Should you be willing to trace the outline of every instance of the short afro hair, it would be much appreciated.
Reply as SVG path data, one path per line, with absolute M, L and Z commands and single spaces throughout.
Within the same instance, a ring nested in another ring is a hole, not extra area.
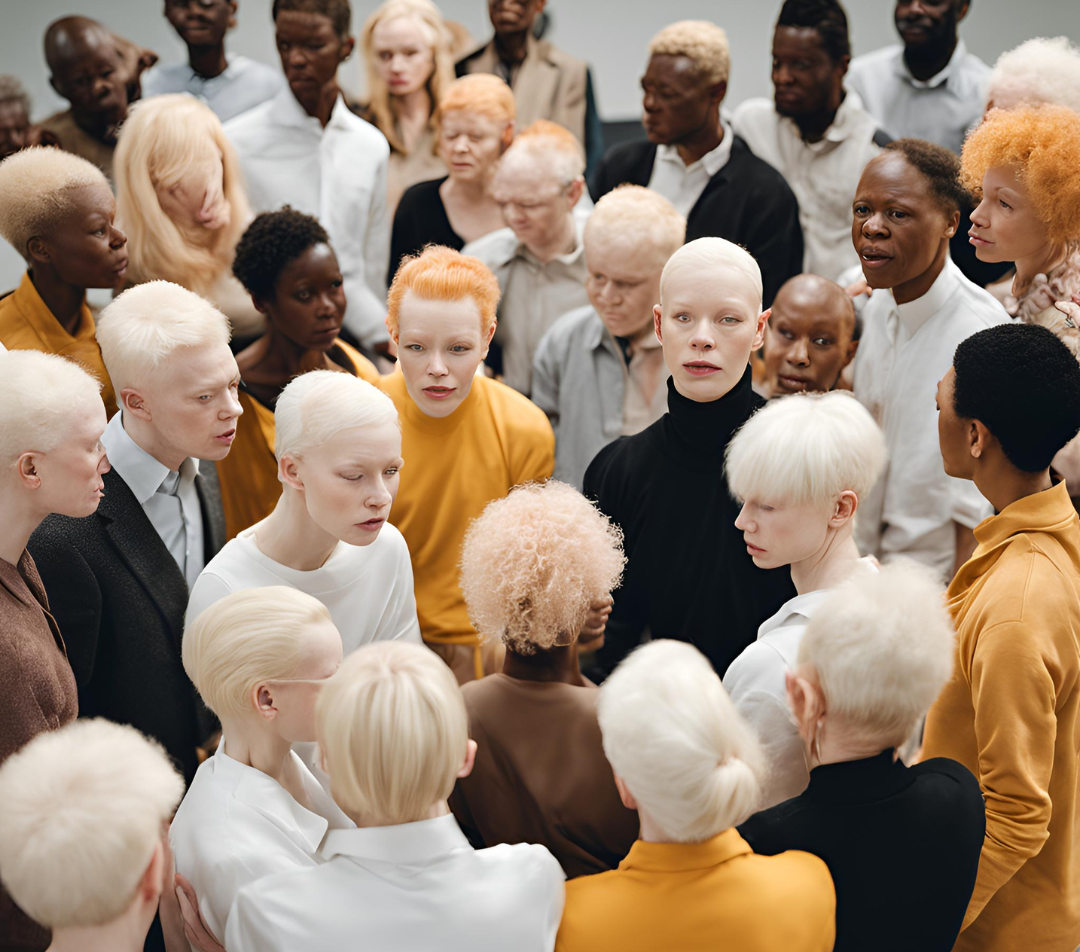
M 990 76 L 987 91 L 987 107 L 1013 109 L 1023 105 L 1036 105 L 1046 103 L 1061 105 L 1080 111 L 1080 49 L 1064 36 L 1053 38 L 1033 38 L 1001 54 Z
M 276 22 L 278 15 L 281 11 L 292 11 L 318 14 L 329 17 L 332 21 L 334 30 L 338 37 L 344 39 L 350 35 L 351 23 L 351 8 L 349 0 L 274 0 L 272 7 L 272 18 Z
M 999 442 L 1008 460 L 1019 470 L 1032 474 L 1047 469 L 1056 453 L 1080 432 L 1080 365 L 1064 343 L 1048 329 L 1037 325 L 1011 323 L 990 327 L 964 340 L 957 348 L 952 362 L 955 375 L 953 405 L 959 418 L 981 421 Z
M 906 138 L 893 141 L 884 146 L 883 152 L 897 152 L 925 178 L 933 194 L 939 201 L 942 208 L 946 213 L 961 212 L 972 203 L 972 197 L 961 183 L 959 158 L 950 150 L 922 139 Z
M 847 14 L 837 0 L 785 0 L 780 12 L 776 27 L 787 27 L 813 28 L 820 34 L 823 49 L 835 63 L 846 57 L 850 57 L 851 50 Z
M 711 86 L 728 81 L 730 70 L 730 54 L 728 38 L 723 29 L 708 21 L 685 20 L 670 24 L 653 37 L 648 46 L 650 56 L 663 55 L 687 57 L 697 65 L 699 75 Z
M 237 244 L 232 272 L 252 297 L 261 300 L 274 300 L 277 282 L 284 268 L 310 248 L 320 244 L 329 244 L 329 236 L 317 219 L 286 206 L 277 211 L 259 214 L 251 223 Z
M 1043 105 L 1007 110 L 993 110 L 965 141 L 961 158 L 963 184 L 976 195 L 981 195 L 982 178 L 990 168 L 1017 166 L 1019 180 L 1026 189 L 1036 215 L 1046 224 L 1049 240 L 1056 242 L 1080 239 L 1080 171 L 1076 165 L 1080 154 L 1080 115 L 1065 106 Z

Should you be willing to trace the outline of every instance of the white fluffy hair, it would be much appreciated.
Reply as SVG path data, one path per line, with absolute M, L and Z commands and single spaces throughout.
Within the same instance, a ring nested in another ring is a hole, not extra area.
M 275 455 L 279 461 L 286 454 L 300 458 L 308 450 L 323 445 L 344 429 L 355 427 L 374 427 L 391 422 L 400 425 L 396 408 L 391 399 L 370 383 L 352 375 L 333 371 L 320 370 L 306 373 L 294 378 L 279 395 L 275 411 Z
M 499 161 L 495 174 L 497 179 L 501 172 L 521 168 L 538 171 L 542 174 L 554 177 L 561 187 L 566 187 L 584 175 L 586 165 L 584 152 L 574 136 L 557 124 L 544 120 L 538 120 L 518 134 Z
M 660 286 L 661 304 L 665 297 L 665 291 L 677 274 L 685 270 L 695 273 L 711 272 L 717 275 L 728 274 L 735 280 L 748 283 L 748 289 L 756 292 L 759 314 L 763 286 L 760 268 L 751 254 L 739 245 L 719 237 L 702 237 L 686 243 L 670 257 L 662 272 Z
M 373 642 L 348 655 L 337 672 L 325 682 L 316 706 L 316 733 L 325 758 L 334 798 L 346 811 L 371 826 L 393 825 L 424 819 L 432 805 L 449 797 L 466 756 L 468 744 L 468 719 L 462 695 L 451 669 L 427 647 L 399 641 Z
M 94 185 L 109 187 L 108 181 L 100 169 L 84 159 L 58 148 L 34 147 L 17 152 L 0 162 L 0 235 L 26 259 L 30 238 L 48 236 L 72 206 L 71 191 Z
M 79 720 L 58 730 L 42 732 L 0 766 L 0 862 L 4 884 L 17 904 L 34 920 L 50 928 L 99 926 L 116 918 L 130 906 L 162 835 L 162 823 L 169 819 L 183 795 L 184 783 L 160 746 L 131 727 L 99 719 Z
M 605 753 L 612 767 L 647 814 L 673 842 L 702 842 L 745 819 L 758 804 L 764 768 L 763 754 L 750 728 L 743 722 L 707 659 L 692 645 L 669 640 L 657 640 L 636 649 L 602 685 L 597 709 Z
M 1053 38 L 1033 38 L 1002 54 L 995 65 L 988 84 L 987 101 L 992 102 L 995 108 L 1012 109 L 1025 105 L 1053 104 L 1062 105 L 1080 113 L 1080 51 L 1065 35 Z
M 13 464 L 21 454 L 31 450 L 46 453 L 64 442 L 70 429 L 70 419 L 74 410 L 101 404 L 102 383 L 73 361 L 56 355 L 27 350 L 0 351 L 0 467 Z
M 712 85 L 727 81 L 730 73 L 730 56 L 729 43 L 725 30 L 708 21 L 698 20 L 686 20 L 670 24 L 653 37 L 648 48 L 650 56 L 661 55 L 684 56 L 694 61 L 703 77 Z
M 106 368 L 117 394 L 124 388 L 142 385 L 176 349 L 221 344 L 227 345 L 230 339 L 229 320 L 212 304 L 191 291 L 171 282 L 156 280 L 125 290 L 100 313 L 96 334 Z
M 272 586 L 236 591 L 203 610 L 185 629 L 182 645 L 183 667 L 206 705 L 220 717 L 244 715 L 252 711 L 251 692 L 256 685 L 265 681 L 291 678 L 307 656 L 308 640 L 304 635 L 315 623 L 332 621 L 328 609 L 317 599 L 290 586 Z
M 597 241 L 621 241 L 637 245 L 644 244 L 655 248 L 658 269 L 684 244 L 686 232 L 686 220 L 667 199 L 651 189 L 631 184 L 622 184 L 603 196 L 596 204 L 586 223 L 584 237 L 586 244 Z
M 801 642 L 797 664 L 813 667 L 830 712 L 843 718 L 867 737 L 894 747 L 906 740 L 953 673 L 955 633 L 939 578 L 930 569 L 909 560 L 899 560 L 886 565 L 878 574 L 861 574 L 837 587 L 814 613 Z
M 741 502 L 749 499 L 782 505 L 832 505 L 843 491 L 852 491 L 862 500 L 881 476 L 888 455 L 884 435 L 869 412 L 850 393 L 838 392 L 797 394 L 773 400 L 754 414 L 731 439 L 726 452 L 726 476 L 733 497 Z

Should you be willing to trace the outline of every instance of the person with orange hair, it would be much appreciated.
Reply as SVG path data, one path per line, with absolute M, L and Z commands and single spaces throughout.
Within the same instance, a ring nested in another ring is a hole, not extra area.
M 482 647 L 470 620 L 458 578 L 461 547 L 468 527 L 490 501 L 504 497 L 516 484 L 549 478 L 554 468 L 554 434 L 544 413 L 519 393 L 477 372 L 495 331 L 499 289 L 497 279 L 481 261 L 438 245 L 402 262 L 389 291 L 387 329 L 399 352 L 398 369 L 382 383 L 398 410 L 402 428 L 402 457 L 406 462 L 391 520 L 407 541 L 412 558 L 421 635 L 447 662 L 462 683 L 498 669 L 501 660 L 494 644 Z

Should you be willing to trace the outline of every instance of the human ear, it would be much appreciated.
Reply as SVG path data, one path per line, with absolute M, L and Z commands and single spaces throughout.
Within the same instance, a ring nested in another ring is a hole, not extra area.
M 262 299 L 253 294 L 250 295 L 252 303 L 256 310 L 261 314 L 268 316 L 268 308 L 266 302 Z
M 51 262 L 51 256 L 43 239 L 36 236 L 29 239 L 27 243 L 26 250 L 32 259 L 37 262 L 46 263 Z
M 626 785 L 624 779 L 613 771 L 614 780 L 622 803 L 628 810 L 638 811 L 638 803 Z
M 576 206 L 583 193 L 584 187 L 584 179 L 580 177 L 572 182 L 567 191 L 567 198 L 568 206 L 571 210 Z
M 458 779 L 463 779 L 469 776 L 473 771 L 475 764 L 475 759 L 478 748 L 476 740 L 468 739 L 465 758 L 462 767 L 456 775 Z
M 273 695 L 268 685 L 264 682 L 257 685 L 252 689 L 252 696 L 256 711 L 262 717 L 268 720 L 272 720 L 276 718 L 278 713 Z
M 771 315 L 771 307 L 760 315 L 757 320 L 757 325 L 754 339 L 751 350 L 756 351 L 763 347 L 765 330 L 768 320 Z
M 718 105 L 722 102 L 726 95 L 727 87 L 727 82 L 725 81 L 710 86 L 709 90 L 710 100 Z
M 149 863 L 140 881 L 138 888 L 138 894 L 146 905 L 156 905 L 164 889 L 167 870 L 166 852 L 160 839 L 156 844 Z
M 282 455 L 278 465 L 278 472 L 280 481 L 284 484 L 298 491 L 304 491 L 304 486 L 303 481 L 298 472 L 297 461 L 291 454 L 286 453 Z
M 835 504 L 834 509 L 829 521 L 831 527 L 838 528 L 852 519 L 858 507 L 858 497 L 855 492 L 848 490 L 841 493 Z
M 968 434 L 970 455 L 976 459 L 981 458 L 987 450 L 993 437 L 989 430 L 981 421 L 973 420 Z
M 655 336 L 662 344 L 663 342 L 661 325 L 662 321 L 662 305 L 656 304 L 653 309 L 654 327 Z
M 857 340 L 852 340 L 848 345 L 844 362 L 841 369 L 846 368 L 854 358 L 858 349 L 859 341 Z
M 16 462 L 16 468 L 20 481 L 26 489 L 38 490 L 41 485 L 41 479 L 37 469 L 37 453 L 29 451 L 20 456 Z
M 945 231 L 945 235 L 950 238 L 954 236 L 956 233 L 960 223 L 960 213 L 958 209 L 951 214 L 949 219 L 949 223 Z
M 350 36 L 343 40 L 340 58 L 340 62 L 343 62 L 350 57 L 355 47 L 355 37 Z
M 146 422 L 152 422 L 152 412 L 143 395 L 133 388 L 126 388 L 121 391 L 121 407 L 126 412 L 130 412 L 133 416 Z

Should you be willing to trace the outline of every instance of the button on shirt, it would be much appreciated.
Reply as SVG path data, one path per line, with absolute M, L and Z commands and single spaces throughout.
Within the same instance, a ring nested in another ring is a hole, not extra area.
M 142 507 L 149 520 L 187 580 L 189 588 L 193 586 L 204 565 L 203 523 L 199 497 L 195 485 L 199 462 L 192 458 L 184 460 L 178 472 L 169 469 L 135 443 L 123 427 L 121 411 L 111 418 L 101 438 L 111 466 L 124 481 Z
M 237 150 L 254 212 L 275 211 L 285 204 L 318 218 L 328 232 L 345 280 L 347 303 L 345 325 L 367 346 L 387 340 L 384 278 L 387 272 L 390 230 L 386 202 L 389 147 L 382 133 L 350 111 L 339 95 L 326 127 L 305 112 L 287 87 L 275 97 L 228 122 L 224 129 Z
M 207 78 L 197 73 L 186 63 L 156 66 L 144 75 L 141 82 L 143 99 L 171 93 L 188 93 L 204 102 L 225 122 L 270 99 L 287 87 L 280 70 L 240 55 L 232 55 L 227 58 L 227 68 L 219 75 Z
M 864 310 L 864 329 L 854 364 L 854 393 L 881 426 L 886 438 L 889 459 L 885 473 L 860 507 L 854 534 L 861 553 L 878 555 L 883 561 L 898 554 L 913 558 L 950 576 L 955 558 L 954 522 L 972 528 L 992 512 L 989 504 L 971 481 L 945 475 L 937 434 L 936 388 L 951 365 L 956 346 L 974 333 L 1010 320 L 997 299 L 964 277 L 950 259 L 925 296 L 898 306 L 890 289 L 875 290 Z
M 722 121 L 723 137 L 720 145 L 687 167 L 675 146 L 663 144 L 657 147 L 655 159 L 648 187 L 670 201 L 682 216 L 687 217 L 710 181 L 727 163 L 730 157 L 734 133 L 729 122 Z
M 859 56 L 852 61 L 845 80 L 848 87 L 858 93 L 866 110 L 892 138 L 914 137 L 927 140 L 960 153 L 966 132 L 982 117 L 991 68 L 979 58 L 967 52 L 964 41 L 960 40 L 946 66 L 937 74 L 925 81 L 917 80 L 911 73 L 906 63 L 902 45 L 894 45 Z

